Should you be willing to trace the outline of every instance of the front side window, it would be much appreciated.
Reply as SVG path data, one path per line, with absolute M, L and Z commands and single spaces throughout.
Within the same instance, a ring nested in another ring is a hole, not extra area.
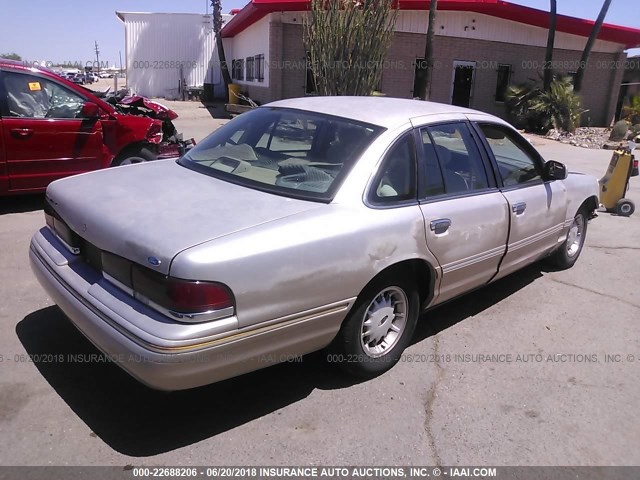
M 416 198 L 416 153 L 412 134 L 407 134 L 394 145 L 386 156 L 383 162 L 375 184 L 376 188 L 373 194 L 373 203 L 380 204 L 388 204 L 403 201 L 412 200 Z
M 526 152 L 530 148 L 525 144 L 526 140 L 519 138 L 516 133 L 511 131 L 505 127 L 491 124 L 480 124 L 479 126 L 484 134 L 497 162 L 499 171 L 505 187 L 509 187 L 534 181 L 538 181 L 542 178 L 541 173 L 532 153 Z
M 11 117 L 38 118 L 50 118 L 65 119 L 82 118 L 81 112 L 85 102 L 83 98 L 77 94 L 57 83 L 41 77 L 27 74 L 12 72 L 4 72 L 3 76 L 6 95 L 7 115 Z
M 485 189 L 489 187 L 487 175 L 481 155 L 466 123 L 462 122 L 426 127 L 439 162 L 447 194 L 463 193 Z
M 346 119 L 296 110 L 262 107 L 243 114 L 220 128 L 191 150 L 178 162 L 182 165 L 212 176 L 249 187 L 298 198 L 327 201 L 333 198 L 340 184 L 364 150 L 383 129 L 379 127 L 361 123 Z

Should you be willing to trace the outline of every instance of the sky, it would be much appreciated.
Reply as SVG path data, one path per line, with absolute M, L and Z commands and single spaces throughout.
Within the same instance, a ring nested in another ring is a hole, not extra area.
M 210 2 L 206 0 L 62 0 L 55 1 L 35 0 L 28 1 L 0 0 L 0 10 L 3 20 L 0 30 L 0 53 L 16 52 L 25 60 L 56 63 L 71 62 L 84 64 L 95 59 L 94 42 L 98 42 L 101 63 L 107 61 L 111 65 L 119 66 L 119 55 L 121 51 L 124 63 L 124 28 L 122 22 L 115 16 L 115 11 L 205 13 Z M 605 21 L 640 29 L 640 10 L 637 6 L 637 0 L 613 0 Z M 593 20 L 597 17 L 603 0 L 558 0 L 558 13 Z M 549 0 L 510 0 L 512 2 L 544 10 L 549 8 Z M 242 8 L 249 0 L 222 0 L 223 11 L 227 12 L 234 8 Z M 634 55 L 640 54 L 640 48 L 628 52 Z

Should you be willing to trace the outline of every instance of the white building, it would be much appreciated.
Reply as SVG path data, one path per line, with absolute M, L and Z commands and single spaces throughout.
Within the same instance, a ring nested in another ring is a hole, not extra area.
M 213 90 L 214 95 L 223 96 L 225 92 L 220 70 L 215 35 L 213 31 L 212 15 L 180 13 L 159 13 L 115 12 L 125 25 L 125 61 L 127 76 L 127 86 L 134 92 L 143 96 L 176 99 L 181 97 L 182 79 L 185 87 L 203 87 Z M 223 15 L 223 21 L 228 21 L 231 15 Z

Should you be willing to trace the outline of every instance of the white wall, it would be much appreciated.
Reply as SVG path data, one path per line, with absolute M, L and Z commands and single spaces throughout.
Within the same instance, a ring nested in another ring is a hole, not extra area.
M 546 47 L 548 30 L 544 28 L 524 24 L 487 15 L 470 12 L 438 11 L 436 19 L 436 35 L 464 38 L 469 38 L 533 46 Z M 428 18 L 428 11 L 401 11 L 396 24 L 396 31 L 415 33 L 426 33 Z M 562 49 L 582 51 L 588 38 L 557 31 L 554 45 L 555 49 Z M 623 51 L 624 45 L 598 40 L 594 44 L 593 52 L 613 53 Z
M 546 47 L 548 29 L 524 24 L 487 15 L 460 11 L 438 11 L 436 19 L 436 35 L 464 38 L 469 38 L 516 44 Z M 401 32 L 426 34 L 428 18 L 428 11 L 400 11 L 398 17 L 395 30 Z M 583 50 L 588 38 L 557 31 L 555 39 L 555 48 L 579 51 Z M 593 48 L 593 52 L 614 53 L 624 50 L 622 45 L 597 39 Z M 302 23 L 303 12 L 288 12 L 280 14 L 273 14 L 281 17 L 283 23 Z
M 241 85 L 251 85 L 265 87 L 269 87 L 269 44 L 270 32 L 269 28 L 270 18 L 270 14 L 266 16 L 232 38 L 225 40 L 225 53 L 230 72 L 231 73 L 232 60 L 237 59 L 246 59 L 246 57 L 264 54 L 264 80 L 261 82 L 255 81 L 237 80 L 233 80 L 233 82 Z
M 188 86 L 202 86 L 205 82 L 217 85 L 217 93 L 224 92 L 219 66 L 211 15 L 188 14 L 140 13 L 119 13 L 125 24 L 125 51 L 128 87 L 138 94 L 151 97 L 179 98 L 179 92 L 180 64 L 183 64 L 183 75 Z

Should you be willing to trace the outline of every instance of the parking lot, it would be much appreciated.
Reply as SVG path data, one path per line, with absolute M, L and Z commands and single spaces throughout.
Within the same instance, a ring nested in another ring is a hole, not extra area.
M 99 361 L 98 352 L 65 318 L 36 282 L 28 266 L 29 238 L 44 225 L 41 196 L 0 198 L 0 428 L 3 432 L 0 465 L 298 465 L 636 465 L 640 463 L 640 414 L 635 401 L 640 397 L 640 297 L 640 212 L 627 219 L 603 213 L 589 225 L 586 246 L 575 268 L 567 271 L 548 271 L 538 264 L 430 312 L 421 318 L 413 343 L 399 364 L 381 377 L 360 383 L 334 370 L 319 354 L 195 390 L 170 393 L 156 392 L 143 387 L 114 365 Z M 565 162 L 571 169 L 602 177 L 612 152 L 577 148 L 537 138 L 531 139 L 546 158 Z M 226 120 L 220 108 L 210 111 L 194 103 L 165 102 L 182 116 L 175 123 L 185 136 L 199 139 Z M 628 197 L 640 203 L 640 178 L 634 178 Z

